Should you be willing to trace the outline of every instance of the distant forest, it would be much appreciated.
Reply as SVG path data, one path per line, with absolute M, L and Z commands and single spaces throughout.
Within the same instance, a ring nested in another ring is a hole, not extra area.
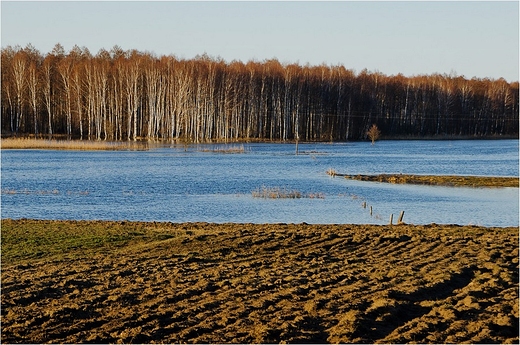
M 503 79 L 467 79 L 461 76 L 438 74 L 407 77 L 400 75 L 390 76 L 365 70 L 357 73 L 342 66 L 283 64 L 275 59 L 261 62 L 228 62 L 203 55 L 188 60 L 133 50 L 125 51 L 116 46 L 109 51 L 103 49 L 93 56 L 87 49 L 76 46 L 67 53 L 59 43 L 45 56 L 31 46 L 1 48 L 1 135 L 48 137 L 57 136 L 73 139 L 104 140 L 174 140 L 193 142 L 247 140 L 300 141 L 342 141 L 367 139 L 367 130 L 375 123 L 379 128 L 383 138 L 488 137 L 519 137 L 519 81 L 509 83 Z

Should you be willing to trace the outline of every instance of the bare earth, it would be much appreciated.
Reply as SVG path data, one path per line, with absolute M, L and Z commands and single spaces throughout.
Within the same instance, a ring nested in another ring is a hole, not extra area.
M 423 226 L 404 225 L 394 226 L 280 224 L 269 225 L 189 223 L 185 224 L 151 223 L 20 221 L 2 220 L 1 343 L 155 343 L 326 343 L 494 343 L 519 343 L 518 228 L 492 228 L 431 225 Z M 107 241 L 100 241 L 95 228 L 102 226 L 110 235 Z M 57 250 L 52 242 L 56 238 L 70 245 Z M 44 235 L 33 236 L 36 228 L 49 230 L 49 239 Z M 78 243 L 73 242 L 82 232 L 91 236 Z

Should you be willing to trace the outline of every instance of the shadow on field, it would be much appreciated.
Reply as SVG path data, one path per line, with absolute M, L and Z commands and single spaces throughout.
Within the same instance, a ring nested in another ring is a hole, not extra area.
M 383 306 L 367 312 L 357 324 L 360 325 L 352 335 L 355 338 L 359 338 L 364 339 L 368 333 L 371 339 L 366 339 L 368 341 L 385 338 L 395 330 L 413 319 L 419 318 L 429 313 L 433 307 L 425 307 L 420 305 L 421 302 L 435 300 L 440 300 L 445 299 L 453 295 L 455 290 L 460 289 L 468 285 L 474 277 L 475 266 L 463 268 L 462 272 L 454 274 L 447 280 L 429 287 L 422 288 L 410 293 L 405 293 L 398 291 L 389 291 L 389 298 L 395 299 L 398 303 L 394 306 Z

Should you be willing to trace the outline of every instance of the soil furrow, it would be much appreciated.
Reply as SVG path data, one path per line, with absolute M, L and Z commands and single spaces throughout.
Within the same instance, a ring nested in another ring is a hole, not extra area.
M 509 343 L 518 342 L 518 228 L 494 229 L 437 225 L 423 226 L 375 226 L 280 224 L 272 225 L 195 223 L 191 224 L 72 222 L 12 221 L 3 220 L 2 239 L 24 230 L 36 232 L 39 227 L 46 229 L 38 236 L 50 236 L 48 230 L 57 224 L 71 237 L 98 226 L 114 229 L 130 239 L 128 243 L 111 247 L 72 249 L 60 255 L 50 249 L 48 256 L 37 259 L 10 254 L 10 248 L 2 244 L 2 342 L 21 343 L 139 342 L 188 343 L 352 342 L 387 343 L 492 342 Z

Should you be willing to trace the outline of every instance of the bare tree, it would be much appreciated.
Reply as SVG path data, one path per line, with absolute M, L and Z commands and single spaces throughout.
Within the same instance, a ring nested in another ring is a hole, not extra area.
M 23 118 L 24 114 L 24 107 L 25 95 L 26 75 L 28 68 L 28 63 L 26 55 L 23 51 L 19 51 L 13 58 L 12 70 L 14 83 L 15 87 L 16 111 L 15 120 L 15 132 L 17 135 L 22 125 Z
M 370 140 L 371 140 L 372 144 L 373 146 L 376 140 L 377 141 L 380 137 L 381 133 L 379 129 L 376 124 L 373 124 L 369 130 L 367 131 L 367 135 Z
M 61 77 L 61 79 L 65 96 L 65 105 L 66 125 L 67 137 L 70 141 L 72 132 L 72 93 L 71 76 L 73 67 L 72 63 L 74 62 L 70 59 L 62 59 L 58 65 L 58 72 Z
M 519 82 L 474 78 L 470 80 L 454 75 L 386 76 L 381 73 L 364 70 L 357 73 L 342 66 L 283 64 L 275 59 L 258 62 L 225 61 L 204 55 L 188 60 L 178 60 L 172 56 L 159 56 L 134 50 L 124 51 L 116 45 L 110 52 L 102 50 L 94 57 L 84 48 L 74 47 L 67 55 L 61 45 L 57 44 L 52 51 L 44 57 L 29 45 L 26 49 L 6 47 L 2 49 L 1 124 L 3 131 L 24 134 L 32 132 L 84 137 L 107 140 L 135 140 L 139 138 L 194 141 L 229 140 L 302 140 L 307 141 L 362 140 L 368 137 L 373 123 L 388 136 L 415 136 L 456 135 L 491 136 L 500 135 L 517 136 L 519 131 Z

